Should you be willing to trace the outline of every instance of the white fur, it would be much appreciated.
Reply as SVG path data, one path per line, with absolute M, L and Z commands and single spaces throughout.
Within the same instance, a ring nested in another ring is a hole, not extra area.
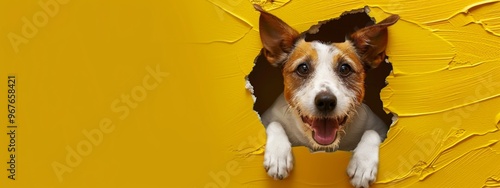
M 276 179 L 282 179 L 287 177 L 290 171 L 293 167 L 293 158 L 291 150 L 291 145 L 285 132 L 281 124 L 277 122 L 273 122 L 268 125 L 266 131 L 268 136 L 265 151 L 264 161 L 264 165 L 267 171 L 268 175 Z
M 351 184 L 355 187 L 368 187 L 371 182 L 375 181 L 378 167 L 379 147 L 381 139 L 378 133 L 372 130 L 368 130 L 364 132 L 364 133 L 359 143 L 354 152 L 347 169 L 347 173 L 351 179 Z
M 299 107 L 305 115 L 318 114 L 314 101 L 315 97 L 319 92 L 326 91 L 334 94 L 337 99 L 337 105 L 333 112 L 334 116 L 341 116 L 347 113 L 355 98 L 355 93 L 349 89 L 345 87 L 339 79 L 340 79 L 333 62 L 333 57 L 337 56 L 340 52 L 339 50 L 330 45 L 328 45 L 316 41 L 312 42 L 312 48 L 316 51 L 318 59 L 317 67 L 314 67 L 314 72 L 305 85 L 296 92 L 294 100 L 296 100 Z

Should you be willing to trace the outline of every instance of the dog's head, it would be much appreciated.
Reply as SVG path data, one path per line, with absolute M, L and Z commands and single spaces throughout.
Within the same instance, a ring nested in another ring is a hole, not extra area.
M 362 102 L 364 95 L 364 86 L 365 70 L 377 67 L 385 58 L 385 52 L 388 36 L 387 27 L 397 22 L 399 16 L 393 15 L 377 24 L 363 28 L 347 36 L 345 42 L 327 44 L 317 41 L 306 42 L 303 36 L 280 19 L 257 6 L 254 7 L 261 12 L 260 19 L 260 37 L 264 47 L 262 53 L 271 64 L 281 68 L 284 79 L 284 96 L 290 106 L 290 111 L 302 120 L 303 133 L 309 140 L 315 150 L 336 150 L 341 139 L 344 134 L 344 125 L 351 121 L 355 114 L 357 108 Z

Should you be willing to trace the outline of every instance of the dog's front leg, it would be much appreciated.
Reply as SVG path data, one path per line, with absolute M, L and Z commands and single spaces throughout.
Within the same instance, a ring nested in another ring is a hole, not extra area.
M 351 184 L 355 187 L 361 187 L 368 188 L 371 183 L 376 179 L 378 167 L 379 155 L 379 146 L 381 142 L 381 138 L 377 132 L 373 130 L 368 130 L 364 132 L 364 133 L 360 141 L 354 151 L 351 159 L 348 166 L 347 171 L 348 174 L 351 179 Z
M 264 166 L 269 176 L 273 177 L 275 179 L 281 179 L 286 178 L 293 167 L 293 158 L 291 148 L 291 144 L 288 138 L 284 129 L 280 123 L 276 122 L 272 122 L 266 127 L 267 137 L 267 141 L 265 149 Z

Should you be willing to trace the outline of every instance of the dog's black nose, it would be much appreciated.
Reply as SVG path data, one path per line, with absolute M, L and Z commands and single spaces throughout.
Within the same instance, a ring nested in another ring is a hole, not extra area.
M 315 103 L 316 107 L 320 112 L 327 113 L 333 111 L 336 105 L 337 100 L 335 96 L 331 93 L 327 92 L 320 92 L 315 98 Z

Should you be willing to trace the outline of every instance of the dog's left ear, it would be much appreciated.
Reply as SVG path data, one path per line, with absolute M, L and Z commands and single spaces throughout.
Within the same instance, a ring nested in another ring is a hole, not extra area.
M 399 19 L 399 15 L 392 15 L 377 24 L 363 28 L 357 31 L 350 35 L 350 39 L 353 44 L 358 52 L 366 68 L 375 68 L 384 60 L 386 55 L 385 52 L 387 44 L 388 34 L 387 27 L 388 27 L 396 23 Z
M 254 8 L 261 13 L 259 20 L 259 31 L 262 44 L 264 48 L 263 53 L 269 62 L 274 66 L 279 66 L 286 58 L 292 50 L 295 41 L 299 34 L 298 32 L 283 21 L 277 17 L 265 11 L 258 5 L 254 5 Z

